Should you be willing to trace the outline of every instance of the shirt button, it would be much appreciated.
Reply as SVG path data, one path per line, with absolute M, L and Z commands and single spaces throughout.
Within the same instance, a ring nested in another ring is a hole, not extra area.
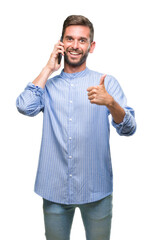
M 71 177 L 72 177 L 72 174 L 68 175 Z
M 71 84 L 72 88 L 74 85 L 75 84 Z
M 72 140 L 71 136 L 70 138 L 69 136 L 69 140 Z
M 69 156 L 70 159 L 72 159 L 72 156 Z
M 72 121 L 72 118 L 70 118 L 69 121 Z
M 70 100 L 70 103 L 72 103 L 72 100 Z

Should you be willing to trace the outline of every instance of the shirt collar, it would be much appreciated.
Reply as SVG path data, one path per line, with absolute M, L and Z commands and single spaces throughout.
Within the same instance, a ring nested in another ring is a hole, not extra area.
M 69 80 L 76 78 L 81 78 L 85 76 L 89 71 L 89 70 L 86 66 L 85 70 L 79 72 L 73 73 L 68 73 L 64 72 L 64 69 L 62 70 L 60 76 L 65 79 L 71 79 Z

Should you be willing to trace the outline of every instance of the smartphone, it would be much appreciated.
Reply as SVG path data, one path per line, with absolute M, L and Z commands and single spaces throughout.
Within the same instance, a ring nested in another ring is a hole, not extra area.
M 58 64 L 60 64 L 61 63 L 62 55 L 63 54 L 59 53 L 58 58 Z M 62 36 L 60 39 L 61 43 L 63 39 L 62 40 Z

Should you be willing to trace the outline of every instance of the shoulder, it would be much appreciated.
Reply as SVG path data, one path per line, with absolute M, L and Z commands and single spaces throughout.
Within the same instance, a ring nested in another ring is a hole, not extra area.
M 88 72 L 89 76 L 96 78 L 98 78 L 102 76 L 103 74 L 103 73 L 89 69 L 88 68 Z
M 57 82 L 61 81 L 61 76 L 59 75 L 61 74 L 57 75 L 48 79 L 46 83 L 46 87 L 50 87 L 52 84 L 59 83 Z
M 99 84 L 101 76 L 104 76 L 102 75 L 107 74 L 105 78 L 105 87 L 108 88 L 109 88 L 114 85 L 118 84 L 118 83 L 117 79 L 113 76 L 109 74 L 105 73 L 92 70 L 89 69 L 89 75 L 91 79 L 92 77 L 92 80 L 95 80 L 96 85 L 97 84 Z

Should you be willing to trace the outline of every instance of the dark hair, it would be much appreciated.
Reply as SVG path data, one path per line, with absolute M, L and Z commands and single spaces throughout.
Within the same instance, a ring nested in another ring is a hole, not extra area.
M 63 38 L 65 31 L 65 30 L 68 26 L 75 25 L 80 25 L 89 27 L 90 31 L 90 42 L 92 42 L 94 37 L 94 31 L 93 24 L 85 17 L 81 15 L 72 15 L 68 16 L 65 20 L 63 24 L 62 37 Z

